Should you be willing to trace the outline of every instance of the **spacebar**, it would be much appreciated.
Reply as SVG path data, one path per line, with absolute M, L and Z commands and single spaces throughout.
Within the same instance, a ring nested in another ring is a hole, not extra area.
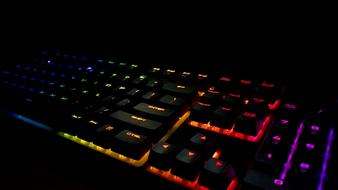
M 110 115 L 110 116 L 115 119 L 131 125 L 154 131 L 158 129 L 158 128 L 162 126 L 162 123 L 160 122 L 148 119 L 138 116 L 132 114 L 119 110 Z

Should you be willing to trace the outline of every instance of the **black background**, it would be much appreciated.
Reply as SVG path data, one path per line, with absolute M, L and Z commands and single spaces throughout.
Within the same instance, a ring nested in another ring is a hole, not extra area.
M 24 14 L 6 21 L 2 28 L 1 47 L 1 65 L 26 61 L 35 50 L 53 47 L 91 49 L 109 49 L 112 55 L 144 64 L 170 64 L 194 68 L 198 67 L 202 70 L 217 70 L 221 68 L 234 67 L 238 73 L 244 73 L 259 78 L 267 78 L 285 79 L 299 87 L 301 92 L 302 88 L 318 93 L 330 93 L 335 85 L 336 72 L 334 68 L 336 63 L 335 42 L 333 35 L 332 25 L 323 18 L 303 16 L 293 18 L 283 19 L 285 14 L 271 18 L 271 13 L 257 17 L 250 15 L 242 17 L 239 13 L 231 15 L 219 13 L 206 16 L 202 9 L 193 14 L 178 14 L 173 10 L 161 14 L 161 10 L 145 14 L 122 12 L 91 17 L 96 13 L 89 11 L 87 15 L 64 16 L 62 11 L 58 12 L 47 12 L 26 18 Z M 20 123 L 12 122 L 2 119 L 1 128 L 1 152 L 0 179 L 1 189 L 70 189 L 114 189 L 113 185 L 126 185 L 126 188 L 141 187 L 146 187 L 150 184 L 161 189 L 171 189 L 163 180 L 149 176 L 145 173 L 139 173 L 135 170 L 123 168 L 120 162 L 100 161 L 106 158 L 94 156 L 78 147 L 71 146 L 42 132 L 27 129 Z

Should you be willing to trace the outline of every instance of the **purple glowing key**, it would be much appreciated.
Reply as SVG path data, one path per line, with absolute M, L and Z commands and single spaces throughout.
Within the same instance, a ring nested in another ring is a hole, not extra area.
M 320 127 L 316 125 L 312 125 L 311 128 L 312 131 L 314 132 L 318 132 L 320 128 Z
M 302 162 L 300 165 L 300 168 L 304 170 L 308 170 L 310 167 L 310 165 L 306 163 Z
M 310 143 L 307 143 L 306 146 L 306 148 L 310 150 L 314 149 L 315 145 Z
M 275 179 L 274 182 L 275 185 L 282 186 L 283 184 L 283 180 L 277 179 Z
M 293 109 L 297 109 L 297 106 L 294 104 L 292 104 L 288 103 L 284 105 L 285 108 L 295 110 Z

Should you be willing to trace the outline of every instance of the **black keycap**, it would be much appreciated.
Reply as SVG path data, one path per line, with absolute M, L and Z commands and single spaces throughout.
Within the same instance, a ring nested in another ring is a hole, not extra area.
M 160 116 L 158 117 L 168 118 L 172 116 L 174 112 L 173 110 L 161 107 L 151 105 L 144 103 L 140 103 L 135 106 L 134 107 L 135 110 L 152 115 L 153 116 Z
M 200 184 L 207 187 L 211 189 L 226 189 L 229 184 L 231 181 L 235 176 L 235 172 L 231 165 L 228 163 L 224 161 L 218 160 L 220 159 L 211 158 L 205 163 L 199 179 L 199 184 Z
M 251 94 L 254 90 L 254 82 L 251 80 L 246 80 L 244 79 L 239 81 L 239 86 L 240 94 L 247 95 Z
M 261 114 L 263 114 L 268 110 L 268 106 L 265 100 L 260 98 L 249 98 L 244 100 L 244 110 L 250 112 Z
M 135 96 L 141 93 L 141 90 L 137 88 L 135 88 L 131 89 L 131 90 L 127 92 L 127 95 L 131 96 Z
M 219 102 L 221 97 L 221 93 L 216 87 L 212 86 L 213 87 L 209 87 L 208 89 L 202 97 L 202 102 L 209 103 L 215 103 Z
M 146 81 L 147 77 L 146 75 L 142 75 L 136 78 L 132 81 L 133 84 L 138 85 L 144 83 Z
M 221 91 L 225 93 L 230 92 L 234 89 L 234 84 L 233 79 L 227 76 L 221 76 L 217 82 L 217 86 Z
M 161 86 L 162 84 L 163 83 L 159 80 L 151 80 L 145 85 L 148 87 L 153 88 L 157 88 Z
M 253 189 L 257 190 L 261 189 L 268 190 L 279 189 L 283 189 L 282 186 L 283 185 L 275 185 L 274 182 L 275 179 L 270 175 L 268 175 L 264 173 L 253 170 L 249 170 L 244 178 L 243 190 L 244 189 Z M 278 183 L 277 181 L 276 183 Z
M 194 88 L 192 86 L 186 85 L 182 85 L 175 83 L 169 82 L 165 82 L 162 88 L 164 90 L 175 93 L 185 95 L 190 95 L 194 92 Z
M 114 125 L 110 124 L 106 124 L 96 130 L 96 137 L 95 141 L 97 141 L 99 145 L 104 147 L 106 148 L 110 148 L 108 147 L 112 146 L 114 135 L 118 133 L 120 130 Z
M 275 98 L 276 94 L 278 93 L 276 84 L 272 82 L 265 81 L 261 83 L 256 87 L 256 95 L 261 98 L 266 99 L 268 101 Z
M 117 97 L 116 97 L 112 95 L 107 97 L 106 97 L 102 99 L 102 102 L 106 104 L 111 105 L 111 104 L 116 102 L 117 101 Z
M 196 134 L 190 138 L 190 139 L 189 143 L 192 150 L 195 150 L 201 152 L 206 152 L 207 147 L 209 140 L 209 139 L 206 135 L 199 133 Z
M 212 125 L 227 129 L 231 129 L 232 126 L 235 120 L 236 114 L 236 112 L 231 107 L 219 106 L 214 112 L 212 116 L 211 122 L 211 126 Z
M 162 170 L 167 171 L 169 170 L 171 165 L 174 158 L 175 150 L 175 146 L 166 142 L 160 142 L 155 145 L 152 148 L 150 155 L 149 161 L 150 165 Z
M 243 100 L 240 94 L 234 93 L 228 93 L 230 94 L 223 95 L 222 98 L 223 102 L 227 105 L 231 105 L 230 106 L 237 109 L 242 107 L 243 105 Z
M 194 104 L 193 105 L 191 108 L 191 113 L 190 118 L 191 120 L 203 123 L 208 123 L 210 119 L 210 114 L 212 109 L 212 105 L 210 104 L 198 102 Z
M 118 102 L 116 105 L 121 107 L 125 107 L 131 104 L 132 101 L 131 100 L 126 98 L 127 99 L 124 99 Z
M 148 138 L 146 137 L 148 136 L 138 134 L 127 130 L 123 130 L 123 131 L 114 136 L 114 137 L 116 141 L 116 146 L 111 147 L 112 149 L 117 151 L 122 154 L 132 158 L 135 159 L 139 159 L 148 151 L 150 147 L 150 143 Z
M 183 149 L 182 151 L 177 154 L 174 166 L 173 165 L 172 172 L 173 174 L 188 180 L 193 181 L 196 179 L 199 170 L 200 160 L 201 162 L 199 153 L 196 152 L 189 149 Z
M 158 93 L 153 91 L 149 91 L 143 95 L 142 98 L 144 98 L 146 100 L 151 100 L 157 97 L 158 95 Z
M 185 102 L 186 100 L 182 98 L 169 95 L 163 95 L 165 96 L 161 97 L 159 101 L 165 104 L 173 106 L 182 106 Z
M 111 109 L 110 109 L 106 107 L 102 107 L 93 112 L 97 115 L 105 115 L 111 112 Z
M 237 119 L 235 123 L 235 127 L 234 129 L 235 131 L 243 133 L 247 135 L 256 136 L 261 127 L 258 123 L 257 120 L 257 114 L 248 112 L 243 112 Z
M 117 120 L 131 125 L 136 127 L 140 127 L 140 128 L 153 131 L 156 130 L 162 126 L 162 123 L 141 117 L 119 110 L 110 115 L 113 118 Z

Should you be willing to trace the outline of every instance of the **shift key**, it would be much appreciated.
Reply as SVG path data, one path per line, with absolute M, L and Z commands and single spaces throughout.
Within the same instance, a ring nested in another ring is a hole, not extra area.
M 152 120 L 148 119 L 135 115 L 119 110 L 110 115 L 113 118 L 117 120 L 131 125 L 137 127 L 148 130 L 154 131 L 161 127 L 162 125 L 162 123 Z
M 160 107 L 151 105 L 144 103 L 140 103 L 135 106 L 134 107 L 135 110 L 152 115 L 161 117 L 166 118 L 171 117 L 174 112 L 173 110 Z

